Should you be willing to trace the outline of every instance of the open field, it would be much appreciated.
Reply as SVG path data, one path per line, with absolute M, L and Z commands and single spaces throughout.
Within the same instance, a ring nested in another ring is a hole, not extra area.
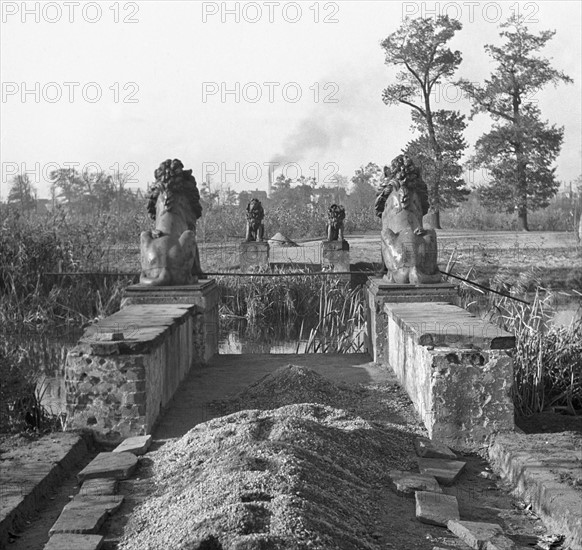
M 534 269 L 542 287 L 560 290 L 582 289 L 582 245 L 578 243 L 574 233 L 560 232 L 523 232 L 501 231 L 488 232 L 467 230 L 438 230 L 439 265 L 444 271 L 452 258 L 455 262 L 454 273 L 465 277 L 471 268 L 470 279 L 486 284 L 503 269 L 508 278 L 515 278 L 528 269 Z M 209 273 L 239 270 L 239 241 L 226 241 L 211 243 L 199 242 L 202 268 Z M 93 266 L 87 266 L 87 270 L 113 272 L 138 273 L 140 268 L 138 242 L 134 245 L 116 245 L 103 249 L 99 261 Z M 366 270 L 381 270 L 380 237 L 377 233 L 346 235 L 350 245 L 350 259 L 352 266 Z M 319 266 L 321 262 L 321 239 L 314 239 L 296 243 L 296 247 L 270 247 L 270 262 L 276 264 L 294 264 Z

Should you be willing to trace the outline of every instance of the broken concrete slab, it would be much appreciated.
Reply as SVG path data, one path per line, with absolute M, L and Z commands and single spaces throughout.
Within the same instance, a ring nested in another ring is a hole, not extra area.
M 112 452 L 129 452 L 135 455 L 139 456 L 145 454 L 151 445 L 152 437 L 151 435 L 146 435 L 142 436 L 138 436 L 130 437 L 126 439 L 119 445 Z
M 66 534 L 55 534 L 49 539 L 48 543 L 44 546 L 44 550 L 98 550 L 103 547 L 104 537 L 100 535 L 67 534 Z
M 81 471 L 77 476 L 78 481 L 83 483 L 86 479 L 99 478 L 127 479 L 132 474 L 136 467 L 137 463 L 137 457 L 131 453 L 123 452 L 114 453 L 112 452 L 102 452 L 97 455 L 94 460 Z
M 78 495 L 85 496 L 115 495 L 117 491 L 118 481 L 114 479 L 100 478 L 87 479 L 83 484 Z
M 397 492 L 404 494 L 412 494 L 416 491 L 428 491 L 438 493 L 442 493 L 442 490 L 435 477 L 430 475 L 426 475 L 413 472 L 397 470 L 392 470 L 389 474 L 396 487 Z
M 420 521 L 424 523 L 446 527 L 449 520 L 457 520 L 460 518 L 457 498 L 454 496 L 425 491 L 418 491 L 415 493 L 416 503 L 416 516 Z
M 123 496 L 116 496 L 112 495 L 104 496 L 85 496 L 77 495 L 70 503 L 65 506 L 61 514 L 49 531 L 50 535 L 61 533 L 88 534 L 96 534 L 104 522 L 107 515 L 116 511 L 121 505 L 123 501 Z
M 514 542 L 510 539 L 504 535 L 500 534 L 494 536 L 486 542 L 485 546 L 485 550 L 514 550 L 518 548 Z
M 451 460 L 456 460 L 457 458 L 456 454 L 448 447 L 440 442 L 431 440 L 423 437 L 419 437 L 415 439 L 415 447 L 417 455 L 422 458 L 439 458 Z
M 418 458 L 419 469 L 421 474 L 434 476 L 438 482 L 447 485 L 453 484 L 458 478 L 466 464 L 465 462 L 456 460 L 437 459 L 429 458 Z
M 499 535 L 504 535 L 500 525 L 492 523 L 455 520 L 452 520 L 447 523 L 447 528 L 472 548 L 478 550 L 484 550 L 488 541 Z

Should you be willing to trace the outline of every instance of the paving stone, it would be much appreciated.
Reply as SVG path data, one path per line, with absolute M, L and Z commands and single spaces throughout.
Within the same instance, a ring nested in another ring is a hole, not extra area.
M 486 542 L 485 546 L 485 550 L 515 550 L 517 547 L 515 543 L 512 540 L 505 536 L 500 534 L 494 536 Z
M 428 491 L 438 493 L 442 493 L 442 490 L 434 476 L 426 475 L 412 472 L 396 470 L 392 470 L 389 475 L 394 483 L 398 492 L 404 494 L 412 494 L 416 491 Z
M 104 537 L 99 535 L 67 534 L 55 534 L 49 539 L 48 543 L 44 546 L 44 550 L 98 550 L 103 547 Z
M 118 509 L 123 501 L 123 496 L 85 496 L 77 495 L 70 503 L 65 506 L 61 514 L 48 533 L 51 535 L 58 533 L 96 534 L 105 520 L 107 515 L 112 513 Z
M 84 481 L 78 495 L 85 496 L 114 495 L 117 491 L 118 481 L 114 479 L 100 478 L 94 478 Z
M 151 435 L 140 436 L 130 437 L 126 439 L 117 447 L 112 452 L 129 452 L 139 456 L 145 454 L 151 445 L 152 437 Z
M 137 463 L 137 457 L 131 453 L 123 452 L 114 453 L 112 452 L 103 452 L 98 454 L 96 458 L 77 475 L 78 482 L 82 482 L 87 479 L 96 478 L 103 478 L 126 479 L 132 474 L 136 467 Z
M 416 503 L 416 516 L 421 522 L 446 527 L 449 520 L 457 520 L 460 518 L 457 499 L 454 496 L 425 491 L 418 491 L 415 493 Z
M 447 485 L 451 485 L 456 481 L 463 469 L 466 463 L 462 461 L 441 459 L 425 458 L 418 458 L 418 463 L 421 474 L 430 475 L 434 476 L 438 482 Z
M 454 520 L 450 520 L 447 524 L 448 529 L 465 542 L 470 547 L 477 550 L 485 550 L 487 542 L 494 537 L 503 534 L 502 528 L 497 524 L 491 523 Z
M 415 441 L 415 447 L 417 455 L 422 458 L 439 458 L 451 460 L 455 460 L 458 458 L 450 448 L 443 444 L 423 437 L 418 437 Z

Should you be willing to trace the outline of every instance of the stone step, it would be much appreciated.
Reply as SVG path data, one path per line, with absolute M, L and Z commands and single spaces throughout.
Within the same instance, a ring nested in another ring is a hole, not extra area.
M 423 437 L 419 437 L 415 439 L 415 449 L 418 456 L 422 458 L 439 458 L 451 460 L 456 460 L 457 456 L 450 448 L 443 444 Z
M 127 479 L 133 472 L 137 465 L 137 458 L 134 454 L 125 452 L 102 452 L 97 455 L 94 460 L 81 471 L 77 476 L 78 482 L 83 482 L 88 479 L 99 478 Z
M 128 452 L 138 456 L 146 453 L 149 448 L 151 444 L 152 439 L 151 435 L 146 435 L 142 436 L 138 436 L 130 437 L 126 439 L 111 452 L 117 453 L 120 452 Z
M 442 493 L 442 489 L 434 476 L 426 475 L 413 472 L 395 470 L 391 470 L 389 475 L 396 487 L 397 492 L 404 494 L 412 494 L 416 491 L 428 491 L 438 493 Z
M 421 475 L 422 474 L 434 476 L 438 482 L 444 485 L 452 485 L 459 477 L 466 464 L 464 461 L 430 458 L 418 458 L 418 464 Z
M 457 498 L 453 496 L 425 491 L 418 491 L 415 493 L 416 505 L 416 516 L 420 521 L 424 523 L 446 527 L 449 520 L 457 520 L 460 518 Z
M 70 503 L 65 506 L 61 514 L 49 532 L 51 536 L 57 533 L 96 534 L 104 522 L 107 515 L 116 511 L 121 505 L 123 501 L 123 496 L 85 496 L 77 495 Z
M 98 550 L 102 548 L 104 541 L 104 537 L 99 535 L 69 534 L 60 534 L 60 533 L 52 536 L 44 547 L 44 550 Z

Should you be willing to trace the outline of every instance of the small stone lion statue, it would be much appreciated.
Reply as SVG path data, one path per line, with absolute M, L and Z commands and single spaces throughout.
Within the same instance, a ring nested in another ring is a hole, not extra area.
M 155 182 L 150 185 L 147 209 L 149 216 L 155 223 L 155 229 L 141 233 L 141 262 L 142 270 L 139 283 L 157 286 L 187 285 L 197 283 L 199 277 L 203 277 L 196 238 L 196 222 L 202 212 L 199 192 L 191 170 L 185 170 L 181 161 L 177 159 L 167 159 L 155 171 Z
M 264 210 L 260 200 L 253 198 L 248 204 L 246 210 L 246 217 L 247 221 L 246 236 L 245 241 L 250 242 L 257 241 L 262 243 L 264 236 L 264 226 L 263 222 L 264 216 Z
M 326 227 L 327 233 L 327 241 L 344 241 L 344 230 L 345 208 L 340 205 L 332 204 L 329 208 L 327 218 L 328 222 Z

